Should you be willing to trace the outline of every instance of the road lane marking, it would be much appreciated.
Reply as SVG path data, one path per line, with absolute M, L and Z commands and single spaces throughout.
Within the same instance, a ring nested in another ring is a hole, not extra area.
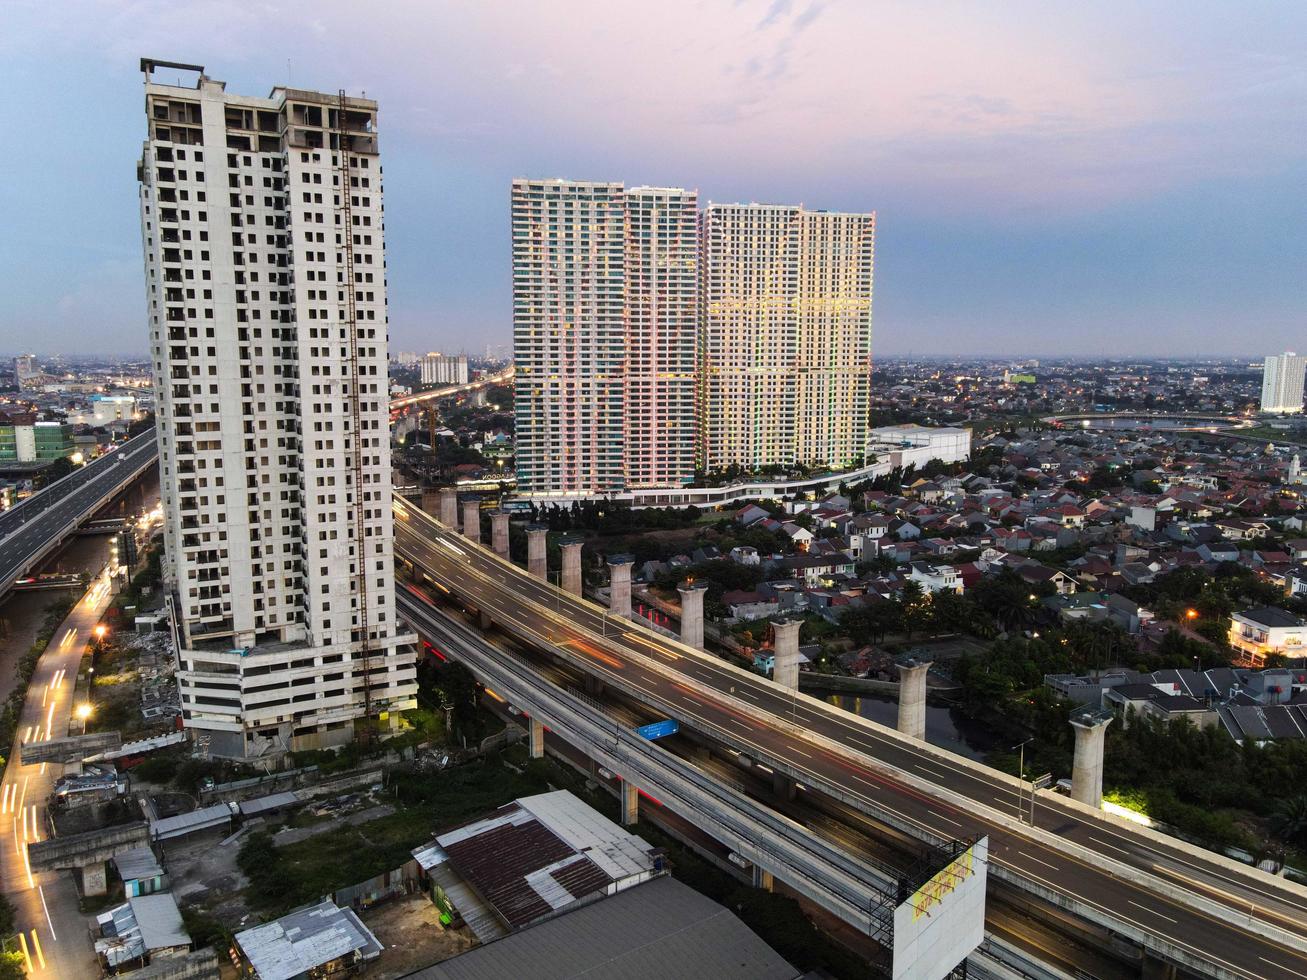
M 948 817 L 933 810 L 927 810 L 927 812 L 938 819 L 957 827 L 962 827 L 963 825 L 959 822 Z
M 1136 902 L 1131 899 L 1127 899 L 1128 903 L 1173 924 L 1178 924 L 1176 920 L 1159 912 L 1155 909 Z
M 1023 851 L 1017 851 L 1018 855 L 1036 863 L 1040 864 L 1056 872 L 1059 870 L 1057 867 L 1039 858 L 1037 858 Z
M 1299 977 L 1307 978 L 1307 974 L 1302 973 L 1268 959 L 1259 955 L 1258 959 L 1263 962 L 1271 965 L 1277 969 L 1285 971 Z
M 1129 855 L 1129 852 L 1121 848 L 1103 841 L 1096 837 L 1089 835 L 1089 839 L 1094 841 L 1102 846 L 1107 847 L 1120 853 Z
M 54 928 L 43 891 L 43 887 L 38 886 L 38 890 L 46 917 L 48 926 L 51 932 L 52 940 L 57 941 L 57 935 Z
M 755 730 L 753 726 L 741 720 L 732 717 L 727 720 L 732 724 L 751 732 Z
M 796 747 L 791 747 L 791 751 L 795 753 L 803 756 L 809 759 L 813 758 L 810 754 Z

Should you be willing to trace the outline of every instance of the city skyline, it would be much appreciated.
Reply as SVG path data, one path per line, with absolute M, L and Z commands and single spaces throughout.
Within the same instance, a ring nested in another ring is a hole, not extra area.
M 1301 345 L 1295 259 L 1307 244 L 1293 216 L 1303 204 L 1304 135 L 1291 121 L 1307 84 L 1298 68 L 1304 11 L 1279 5 L 1231 11 L 1216 5 L 1186 8 L 1183 24 L 1150 6 L 1058 11 L 1018 5 L 968 18 L 935 6 L 906 10 L 833 4 L 761 3 L 686 7 L 697 30 L 680 46 L 655 43 L 672 25 L 645 24 L 656 36 L 643 46 L 576 10 L 571 33 L 538 6 L 516 7 L 510 23 L 493 10 L 386 10 L 351 34 L 348 78 L 317 77 L 343 52 L 344 7 L 315 5 L 301 33 L 251 43 L 249 15 L 235 11 L 213 30 L 186 5 L 144 5 L 124 20 L 92 4 L 18 5 L 0 50 L 19 121 L 34 125 L 49 112 L 90 120 L 79 130 L 50 131 L 50 151 L 21 162 L 5 193 L 14 232 L 0 249 L 15 275 L 0 310 L 0 328 L 13 345 L 109 353 L 139 349 L 144 334 L 134 217 L 118 203 L 131 177 L 135 58 L 159 52 L 225 66 L 233 87 L 255 92 L 279 83 L 367 91 L 386 105 L 393 349 L 477 349 L 511 337 L 504 184 L 514 176 L 623 174 L 631 183 L 676 184 L 697 190 L 701 202 L 795 201 L 881 215 L 877 356 L 940 351 L 1000 354 L 1259 355 Z

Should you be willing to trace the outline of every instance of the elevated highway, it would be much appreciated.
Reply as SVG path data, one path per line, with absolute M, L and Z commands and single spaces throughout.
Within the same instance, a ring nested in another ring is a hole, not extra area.
M 152 429 L 136 436 L 21 502 L 0 516 L 0 599 L 6 595 L 17 579 L 25 576 L 75 532 L 83 522 L 155 463 L 157 452 L 155 433 Z
M 502 370 L 467 383 L 391 399 L 390 406 L 392 411 L 446 398 L 510 382 L 514 375 L 514 369 L 512 365 Z
M 844 803 L 898 831 L 929 842 L 958 837 L 990 837 L 990 874 L 1140 946 L 1156 957 L 1203 975 L 1234 978 L 1307 977 L 1307 890 L 1051 794 L 1040 794 L 1033 826 L 1019 820 L 1017 780 L 894 732 L 614 617 L 600 607 L 557 590 L 448 529 L 403 500 L 396 500 L 396 554 L 523 643 L 546 649 L 599 680 L 799 782 Z M 411 613 L 411 602 L 401 596 L 401 612 Z
M 621 776 L 626 784 L 681 812 L 697 814 L 699 826 L 757 866 L 793 884 L 797 891 L 873 936 L 889 939 L 885 917 L 873 914 L 894 896 L 898 880 L 885 870 L 874 868 L 809 833 L 805 828 L 720 782 L 614 719 L 593 702 L 558 685 L 527 661 L 484 642 L 477 633 L 401 589 L 396 595 L 402 612 L 409 623 L 480 677 L 499 694 L 572 744 L 583 745 L 597 762 Z

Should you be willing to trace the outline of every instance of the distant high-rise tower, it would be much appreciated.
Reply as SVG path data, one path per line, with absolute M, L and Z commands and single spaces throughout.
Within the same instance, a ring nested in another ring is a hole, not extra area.
M 1303 411 L 1304 401 L 1304 380 L 1307 373 L 1307 357 L 1290 352 L 1277 355 L 1269 355 L 1265 358 L 1260 408 L 1263 413 L 1298 413 Z
M 23 354 L 14 358 L 14 372 L 17 385 L 20 389 L 28 387 L 36 382 L 41 376 L 41 371 L 36 356 L 32 354 Z
M 415 706 L 415 637 L 400 626 L 394 604 L 387 364 L 387 321 L 382 194 L 375 101 L 276 87 L 266 99 L 234 95 L 196 66 L 143 60 L 148 133 L 138 170 L 166 543 L 165 575 L 175 632 L 184 723 L 210 755 L 248 757 L 346 743 L 365 716 L 370 730 L 387 713 Z M 194 87 L 154 83 L 155 67 L 198 73 Z
M 749 470 L 768 465 L 799 463 L 844 468 L 864 460 L 869 428 L 875 215 L 809 211 L 793 206 L 709 204 L 703 213 L 701 258 L 702 294 L 699 355 L 700 389 L 700 467 L 709 472 L 736 466 Z
M 467 355 L 444 355 L 437 353 L 429 353 L 420 358 L 420 379 L 422 384 L 436 384 L 447 385 L 466 384 L 469 380 L 469 369 Z
M 627 190 L 621 183 L 519 179 L 512 184 L 512 205 L 516 455 L 518 488 L 526 493 L 561 492 L 592 494 L 637 487 L 672 487 L 692 480 L 694 459 L 694 378 L 697 268 L 696 229 L 697 194 L 680 189 L 638 187 Z

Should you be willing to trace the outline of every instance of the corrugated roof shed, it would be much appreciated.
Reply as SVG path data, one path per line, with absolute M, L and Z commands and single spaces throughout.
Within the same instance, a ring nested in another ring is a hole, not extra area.
M 122 880 L 135 880 L 155 877 L 163 874 L 163 869 L 153 851 L 148 847 L 137 847 L 115 854 L 112 860 Z
M 150 839 L 156 841 L 169 839 L 201 830 L 228 824 L 233 814 L 233 808 L 228 803 L 222 803 L 150 822 Z
M 726 909 L 670 877 L 664 876 L 410 975 L 406 980 L 501 980 L 506 977 L 528 977 L 539 980 L 666 980 L 673 978 L 707 977 L 713 980 L 793 980 L 800 974 Z
M 147 951 L 189 945 L 191 940 L 184 926 L 181 914 L 174 898 L 170 893 L 163 892 L 150 895 L 131 897 L 128 903 L 139 927 Z
M 297 805 L 302 802 L 296 792 L 286 791 L 245 801 L 241 801 L 238 805 L 241 815 L 247 817 L 272 811 L 291 806 Z
M 327 899 L 319 904 L 300 909 L 272 922 L 237 933 L 234 938 L 260 980 L 290 980 L 318 967 L 357 952 L 366 960 L 379 956 L 382 948 L 375 937 L 350 909 L 341 909 Z

